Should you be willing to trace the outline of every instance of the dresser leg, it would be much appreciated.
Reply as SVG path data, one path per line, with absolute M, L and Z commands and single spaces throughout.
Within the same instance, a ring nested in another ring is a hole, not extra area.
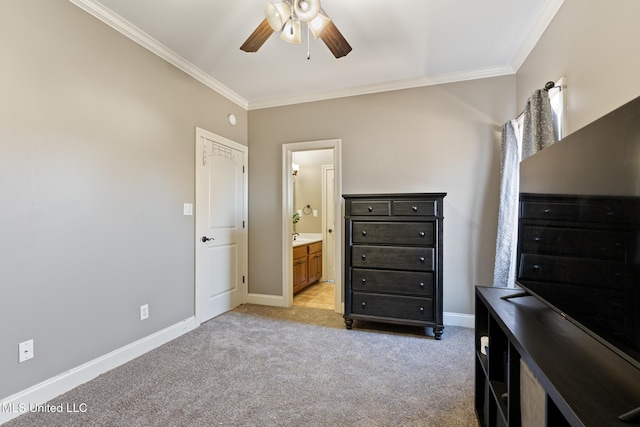
M 444 327 L 433 327 L 433 329 L 434 335 L 436 340 L 441 340 L 442 338 L 443 331 Z
M 345 319 L 345 321 L 346 329 L 350 330 L 352 329 L 353 319 Z

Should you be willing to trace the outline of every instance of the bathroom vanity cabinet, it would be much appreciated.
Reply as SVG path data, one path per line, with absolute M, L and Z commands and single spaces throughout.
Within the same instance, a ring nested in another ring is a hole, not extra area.
M 293 247 L 293 293 L 296 293 L 319 280 L 322 275 L 322 241 L 299 245 Z

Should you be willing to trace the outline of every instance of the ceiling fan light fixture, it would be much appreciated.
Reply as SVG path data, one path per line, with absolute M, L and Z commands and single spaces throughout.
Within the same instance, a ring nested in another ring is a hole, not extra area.
M 265 6 L 265 14 L 268 21 L 270 25 L 274 31 L 281 31 L 287 21 L 291 16 L 291 10 L 288 4 L 284 3 L 267 3 Z
M 280 38 L 285 41 L 294 44 L 302 44 L 301 25 L 300 21 L 289 19 L 285 24 L 283 29 L 280 34 Z
M 320 5 L 320 0 L 272 0 L 265 4 L 265 17 L 239 49 L 245 52 L 257 52 L 260 48 L 274 32 L 280 32 L 280 38 L 288 43 L 297 44 L 302 44 L 302 35 L 301 22 L 305 22 L 307 26 L 307 38 L 309 43 L 312 32 L 315 39 L 320 38 L 336 59 L 346 56 L 352 48 L 332 20 L 324 11 Z M 311 58 L 307 49 L 307 59 Z
M 321 11 L 315 18 L 307 23 L 308 26 L 312 33 L 313 33 L 314 39 L 318 39 L 322 34 L 325 30 L 331 21 L 329 17 Z
M 296 16 L 301 20 L 305 22 L 308 22 L 312 20 L 317 16 L 320 11 L 320 0 L 293 0 L 293 5 Z

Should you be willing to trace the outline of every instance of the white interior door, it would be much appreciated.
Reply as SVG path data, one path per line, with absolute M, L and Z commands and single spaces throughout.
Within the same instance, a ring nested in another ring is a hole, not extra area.
M 325 208 L 323 217 L 324 219 L 324 239 L 325 243 L 323 251 L 326 255 L 322 257 L 325 264 L 323 269 L 325 281 L 335 282 L 335 204 L 335 195 L 334 172 L 333 166 L 323 166 L 323 175 L 324 183 L 323 187 L 324 203 Z
M 246 230 L 246 179 L 245 168 L 247 148 L 198 128 L 196 139 L 196 320 L 201 323 L 227 311 L 243 303 L 246 298 L 247 235 Z

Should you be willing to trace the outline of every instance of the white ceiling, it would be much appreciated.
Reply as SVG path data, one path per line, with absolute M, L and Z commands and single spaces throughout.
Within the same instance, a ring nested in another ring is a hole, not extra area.
M 311 60 L 307 60 L 306 30 L 302 46 L 283 42 L 275 32 L 255 54 L 238 49 L 264 17 L 264 0 L 69 0 L 247 109 L 251 109 L 379 91 L 510 74 L 517 70 L 565 0 L 322 0 L 322 6 L 354 50 L 345 57 L 336 60 L 320 39 L 310 41 Z

